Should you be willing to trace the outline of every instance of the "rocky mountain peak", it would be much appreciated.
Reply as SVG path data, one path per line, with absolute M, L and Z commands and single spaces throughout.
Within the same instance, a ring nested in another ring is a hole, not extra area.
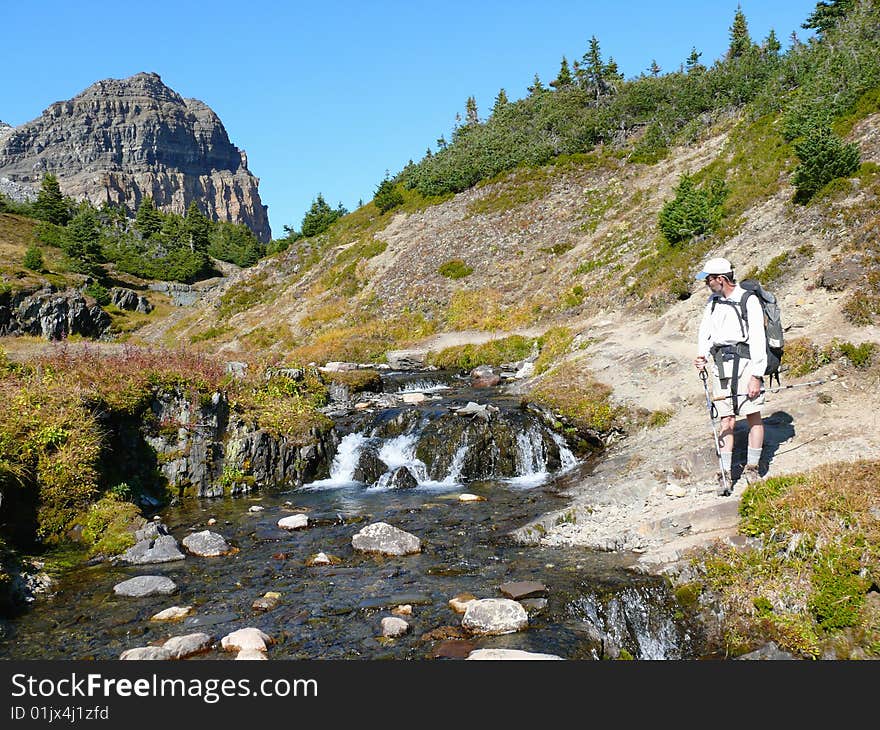
M 159 208 L 183 215 L 194 199 L 211 219 L 245 223 L 265 242 L 271 239 L 266 207 L 262 205 L 258 190 L 259 180 L 248 171 L 246 154 L 232 143 L 219 117 L 202 100 L 186 99 L 163 83 L 158 73 L 142 72 L 127 78 L 99 80 L 71 99 L 52 103 L 39 118 L 15 128 L 0 128 L 0 175 L 14 182 L 38 187 L 44 173 L 56 174 L 63 192 L 77 199 L 87 199 L 97 206 L 107 203 L 135 209 L 148 194 Z

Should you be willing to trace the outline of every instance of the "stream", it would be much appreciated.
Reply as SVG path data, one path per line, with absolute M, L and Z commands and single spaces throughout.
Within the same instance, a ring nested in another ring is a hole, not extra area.
M 508 536 L 511 530 L 567 504 L 564 492 L 593 468 L 589 460 L 577 460 L 562 440 L 500 387 L 476 389 L 450 373 L 384 374 L 385 393 L 399 396 L 395 405 L 367 409 L 336 420 L 341 439 L 328 476 L 290 491 L 266 489 L 235 497 L 191 500 L 162 510 L 161 520 L 178 542 L 192 532 L 208 529 L 222 535 L 236 550 L 219 557 L 196 557 L 156 565 L 82 564 L 57 577 L 53 595 L 39 598 L 17 617 L 0 621 L 0 659 L 116 659 L 125 649 L 159 643 L 171 636 L 206 631 L 217 645 L 193 660 L 233 659 L 218 646 L 222 636 L 246 626 L 257 626 L 275 640 L 268 652 L 269 659 L 392 659 L 461 658 L 474 648 L 506 648 L 553 654 L 568 659 L 611 659 L 626 654 L 638 659 L 695 659 L 702 651 L 699 631 L 681 623 L 674 599 L 662 579 L 629 570 L 635 556 L 570 548 L 519 545 Z M 480 598 L 501 598 L 500 584 L 534 580 L 546 587 L 545 600 L 527 600 L 528 629 L 499 636 L 464 635 L 460 616 L 448 603 L 454 596 L 467 593 Z M 418 536 L 422 552 L 400 557 L 385 557 L 353 550 L 352 535 L 378 520 Z M 130 598 L 114 595 L 113 585 L 137 575 L 164 575 L 178 584 L 176 595 Z M 397 639 L 383 638 L 379 622 L 398 605 L 411 605 L 410 631 Z M 149 617 L 170 606 L 193 606 L 192 614 L 177 623 L 151 621 Z M 308 515 L 308 528 L 290 531 L 277 527 L 279 518 L 299 512 Z M 270 610 L 255 610 L 251 604 L 270 590 L 280 594 L 280 603 Z M 322 552 L 335 559 L 332 565 L 307 565 L 308 558 Z M 403 393 L 425 393 L 420 403 L 399 403 Z M 459 501 L 462 492 L 479 496 L 481 501 Z M 400 488 L 394 472 L 404 476 L 409 488 Z M 468 403 L 489 407 L 479 413 Z

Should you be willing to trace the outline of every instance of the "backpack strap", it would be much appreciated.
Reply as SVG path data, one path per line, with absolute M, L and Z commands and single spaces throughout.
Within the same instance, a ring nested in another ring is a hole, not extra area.
M 744 321 L 747 321 L 745 306 L 745 302 L 747 297 L 748 292 L 743 297 L 740 304 L 727 300 L 723 300 L 714 295 L 712 298 L 711 312 L 714 312 L 716 304 L 723 304 L 733 307 L 738 317 L 743 338 L 746 339 L 747 335 Z

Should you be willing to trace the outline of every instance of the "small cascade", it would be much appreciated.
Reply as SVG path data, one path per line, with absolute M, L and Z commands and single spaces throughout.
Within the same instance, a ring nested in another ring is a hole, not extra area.
M 419 488 L 451 488 L 474 481 L 501 480 L 517 486 L 529 487 L 543 484 L 556 473 L 570 469 L 578 462 L 563 439 L 532 413 L 520 407 L 518 401 L 480 393 L 482 404 L 473 400 L 469 391 L 441 377 L 421 377 L 386 381 L 389 391 L 397 394 L 450 391 L 424 404 L 382 407 L 376 413 L 367 413 L 347 426 L 356 430 L 341 439 L 327 479 L 306 485 L 312 489 L 359 484 L 374 490 L 412 487 L 413 481 Z M 392 484 L 392 473 L 402 468 L 408 471 L 411 479 L 404 474 Z
M 411 381 L 400 385 L 396 392 L 399 394 L 414 393 L 432 393 L 450 389 L 450 385 L 436 380 L 427 380 L 421 379 L 419 380 Z
M 698 632 L 683 624 L 677 615 L 679 608 L 668 588 L 660 579 L 646 579 L 610 586 L 584 586 L 584 592 L 568 602 L 566 608 L 569 618 L 574 619 L 596 642 L 596 658 L 616 658 L 623 649 L 636 659 L 654 660 L 686 658 L 695 654 L 702 640 Z
M 303 486 L 306 488 L 317 489 L 334 487 L 355 482 L 354 473 L 359 461 L 361 448 L 367 440 L 364 434 L 354 432 L 343 437 L 339 444 L 331 465 L 329 478 L 312 482 Z

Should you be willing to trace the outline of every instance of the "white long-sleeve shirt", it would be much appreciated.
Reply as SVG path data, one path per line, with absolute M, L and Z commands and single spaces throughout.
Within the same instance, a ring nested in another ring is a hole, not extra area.
M 747 321 L 743 323 L 746 334 L 744 338 L 739 316 L 741 300 L 746 291 L 737 284 L 734 288 L 729 297 L 712 294 L 707 302 L 699 329 L 698 340 L 698 355 L 711 360 L 710 348 L 714 345 L 731 345 L 747 341 L 751 357 L 749 361 L 749 375 L 763 377 L 767 366 L 766 341 L 763 323 L 763 311 L 756 295 L 750 296 L 746 303 Z M 736 307 L 722 303 L 725 301 L 733 302 Z M 712 304 L 714 299 L 718 299 L 713 311 Z

